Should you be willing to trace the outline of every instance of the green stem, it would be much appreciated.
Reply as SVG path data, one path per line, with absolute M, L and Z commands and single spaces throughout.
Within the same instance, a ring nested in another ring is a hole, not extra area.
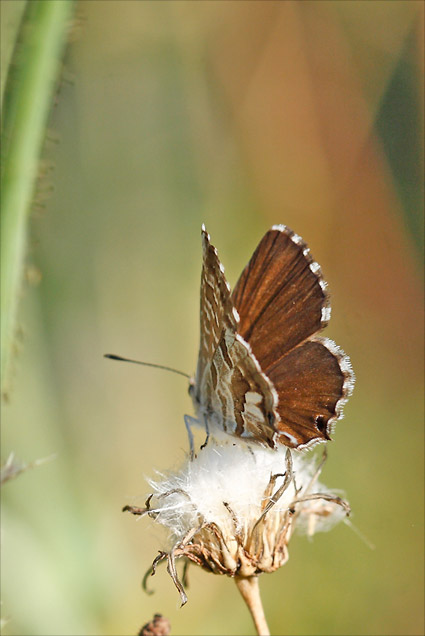
M 10 92 L 7 98 L 5 107 L 3 153 L 1 186 L 2 200 L 1 225 L 1 375 L 3 384 L 6 379 L 13 345 L 18 301 L 20 292 L 25 254 L 28 218 L 38 171 L 38 164 L 54 89 L 74 0 L 33 0 L 29 5 L 29 12 L 24 21 L 22 41 L 18 48 L 19 60 L 15 81 L 5 89 Z
M 25 11 L 26 5 L 26 0 L 19 0 L 14 2 L 2 3 L 1 9 L 2 27 L 1 59 L 0 60 L 0 99 L 1 107 L 3 104 L 4 90 L 13 54 L 17 41 Z

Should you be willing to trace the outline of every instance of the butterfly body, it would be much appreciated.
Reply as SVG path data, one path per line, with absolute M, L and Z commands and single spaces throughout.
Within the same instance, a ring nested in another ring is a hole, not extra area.
M 202 228 L 203 258 L 200 317 L 201 331 L 197 371 L 189 389 L 198 418 L 209 430 L 213 429 L 273 447 L 280 443 L 296 449 L 329 440 L 333 422 L 342 416 L 342 406 L 353 389 L 354 377 L 348 357 L 331 341 L 315 335 L 328 323 L 330 316 L 329 296 L 319 266 L 312 258 L 305 242 L 285 226 L 274 226 L 262 239 L 232 293 L 224 275 L 224 269 L 204 227 Z

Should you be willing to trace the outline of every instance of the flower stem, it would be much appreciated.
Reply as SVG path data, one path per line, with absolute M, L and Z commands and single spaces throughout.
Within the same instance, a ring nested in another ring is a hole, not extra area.
M 247 605 L 253 619 L 258 636 L 270 636 L 270 632 L 266 620 L 259 590 L 258 576 L 252 576 L 250 577 L 235 577 L 235 582 L 244 600 Z

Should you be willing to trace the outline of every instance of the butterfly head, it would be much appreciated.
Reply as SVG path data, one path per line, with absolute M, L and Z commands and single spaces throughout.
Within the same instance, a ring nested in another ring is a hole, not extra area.
M 192 376 L 189 380 L 188 392 L 193 401 L 195 401 L 195 378 L 193 377 Z

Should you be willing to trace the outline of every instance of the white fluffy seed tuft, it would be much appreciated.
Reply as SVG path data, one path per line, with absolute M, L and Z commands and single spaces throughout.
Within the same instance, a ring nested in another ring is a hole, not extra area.
M 273 487 L 273 493 L 283 484 L 286 467 L 285 456 L 287 448 L 283 446 L 275 450 L 237 440 L 218 444 L 211 438 L 208 444 L 193 460 L 187 460 L 180 469 L 149 481 L 154 495 L 151 505 L 155 520 L 170 530 L 173 541 L 181 539 L 190 530 L 199 526 L 200 522 L 216 524 L 226 534 L 231 534 L 236 529 L 253 527 L 264 509 L 265 494 L 272 475 L 278 475 Z M 317 467 L 317 461 L 313 455 L 292 451 L 294 480 L 268 514 L 279 516 L 291 506 L 295 500 L 310 492 L 329 493 L 327 489 L 316 481 L 312 485 L 312 479 Z M 317 499 L 298 504 L 301 509 L 296 526 L 310 534 L 320 530 L 327 530 L 345 516 L 344 509 L 332 502 Z M 312 515 L 316 521 L 312 525 Z

